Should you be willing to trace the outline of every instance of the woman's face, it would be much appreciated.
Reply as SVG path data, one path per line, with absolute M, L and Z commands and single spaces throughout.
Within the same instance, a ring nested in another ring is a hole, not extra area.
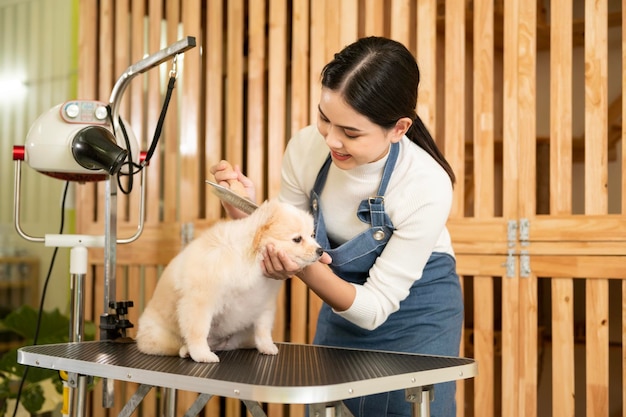
M 410 119 L 400 119 L 394 128 L 387 130 L 376 124 L 347 104 L 340 93 L 326 88 L 322 88 L 320 101 L 318 107 L 318 113 L 317 128 L 326 141 L 327 145 L 330 149 L 331 157 L 336 166 L 345 170 L 376 161 L 384 157 L 387 153 L 391 143 L 398 142 L 411 124 Z

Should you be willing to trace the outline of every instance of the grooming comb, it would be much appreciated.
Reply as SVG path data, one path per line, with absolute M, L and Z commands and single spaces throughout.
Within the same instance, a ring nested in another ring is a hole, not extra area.
M 250 214 L 258 208 L 256 204 L 250 200 L 241 196 L 230 190 L 230 189 L 208 180 L 205 180 L 206 183 L 212 186 L 212 190 L 215 195 L 223 201 L 231 205 L 248 214 Z

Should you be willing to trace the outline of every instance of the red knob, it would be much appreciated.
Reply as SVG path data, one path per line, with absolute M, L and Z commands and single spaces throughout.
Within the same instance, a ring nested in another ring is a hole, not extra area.
M 14 145 L 13 150 L 13 160 L 18 160 L 23 161 L 25 158 L 25 147 L 23 146 L 18 145 Z

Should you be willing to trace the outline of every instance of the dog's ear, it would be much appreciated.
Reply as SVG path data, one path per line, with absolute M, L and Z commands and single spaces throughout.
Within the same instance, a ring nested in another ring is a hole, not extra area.
M 282 206 L 277 200 L 269 200 L 261 204 L 257 210 L 253 214 L 258 217 L 258 224 L 254 235 L 253 244 L 254 251 L 260 251 L 264 245 L 269 232 L 281 218 Z
M 279 210 L 280 204 L 277 200 L 273 199 L 271 200 L 267 200 L 262 203 L 252 214 L 258 218 L 259 223 L 263 224 L 268 222 L 277 210 Z

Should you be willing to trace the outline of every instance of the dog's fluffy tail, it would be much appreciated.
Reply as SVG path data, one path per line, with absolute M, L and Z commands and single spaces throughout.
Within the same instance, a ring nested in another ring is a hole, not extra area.
M 180 348 L 182 344 L 180 337 L 168 331 L 164 328 L 150 321 L 145 321 L 140 324 L 136 338 L 137 346 L 140 352 L 147 354 L 166 356 L 178 356 Z

